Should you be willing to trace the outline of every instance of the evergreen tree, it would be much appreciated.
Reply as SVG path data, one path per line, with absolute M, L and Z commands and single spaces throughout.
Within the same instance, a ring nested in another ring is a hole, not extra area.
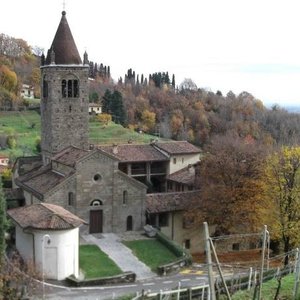
M 110 107 L 111 109 L 111 113 L 113 116 L 113 121 L 117 122 L 115 123 L 119 123 L 124 126 L 125 126 L 127 122 L 127 117 L 126 112 L 124 106 L 122 94 L 118 91 L 114 91 L 113 95 L 112 93 L 111 96 L 111 103 Z
M 175 88 L 175 76 L 173 73 L 172 78 L 172 87 Z
M 6 202 L 2 187 L 2 180 L 0 176 L 0 268 L 2 265 L 4 260 L 4 256 L 6 247 L 5 238 L 5 231 L 7 226 L 6 213 Z
M 105 92 L 104 97 L 103 95 L 102 109 L 103 113 L 111 114 L 109 113 L 111 113 L 111 101 L 112 95 L 111 91 L 107 89 Z

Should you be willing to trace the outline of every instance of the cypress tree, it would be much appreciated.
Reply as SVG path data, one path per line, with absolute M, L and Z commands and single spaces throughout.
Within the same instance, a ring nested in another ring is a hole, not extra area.
M 172 87 L 175 88 L 175 76 L 173 73 L 172 78 Z

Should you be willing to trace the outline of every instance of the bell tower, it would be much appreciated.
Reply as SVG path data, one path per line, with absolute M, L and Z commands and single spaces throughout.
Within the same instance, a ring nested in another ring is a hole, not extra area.
M 41 148 L 44 165 L 48 163 L 51 157 L 68 146 L 72 145 L 82 149 L 88 149 L 88 124 L 89 120 L 88 109 L 88 80 L 89 64 L 87 55 L 85 52 L 83 62 L 80 57 L 70 29 L 66 17 L 66 12 L 63 10 L 59 25 L 53 41 L 46 58 L 42 55 L 41 62 Z

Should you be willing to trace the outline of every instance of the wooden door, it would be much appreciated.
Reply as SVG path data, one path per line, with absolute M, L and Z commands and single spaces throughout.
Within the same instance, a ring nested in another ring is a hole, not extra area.
M 90 213 L 90 233 L 102 233 L 103 231 L 103 211 L 101 210 L 91 210 Z

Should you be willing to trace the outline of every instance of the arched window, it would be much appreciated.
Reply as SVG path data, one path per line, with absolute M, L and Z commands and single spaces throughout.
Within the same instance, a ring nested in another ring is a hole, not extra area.
M 132 216 L 128 216 L 127 219 L 126 226 L 126 230 L 128 231 L 132 231 L 133 229 L 133 218 Z
M 123 203 L 124 205 L 128 203 L 128 193 L 125 189 L 125 191 L 123 191 Z
M 79 96 L 79 83 L 77 79 L 73 79 L 65 80 L 66 79 L 62 80 L 62 97 L 65 98 L 78 98 Z
M 92 201 L 90 205 L 91 206 L 99 206 L 103 205 L 103 202 L 101 200 L 97 199 L 96 199 Z
M 75 202 L 75 197 L 73 192 L 69 192 L 68 195 L 68 205 L 70 206 L 74 206 Z

